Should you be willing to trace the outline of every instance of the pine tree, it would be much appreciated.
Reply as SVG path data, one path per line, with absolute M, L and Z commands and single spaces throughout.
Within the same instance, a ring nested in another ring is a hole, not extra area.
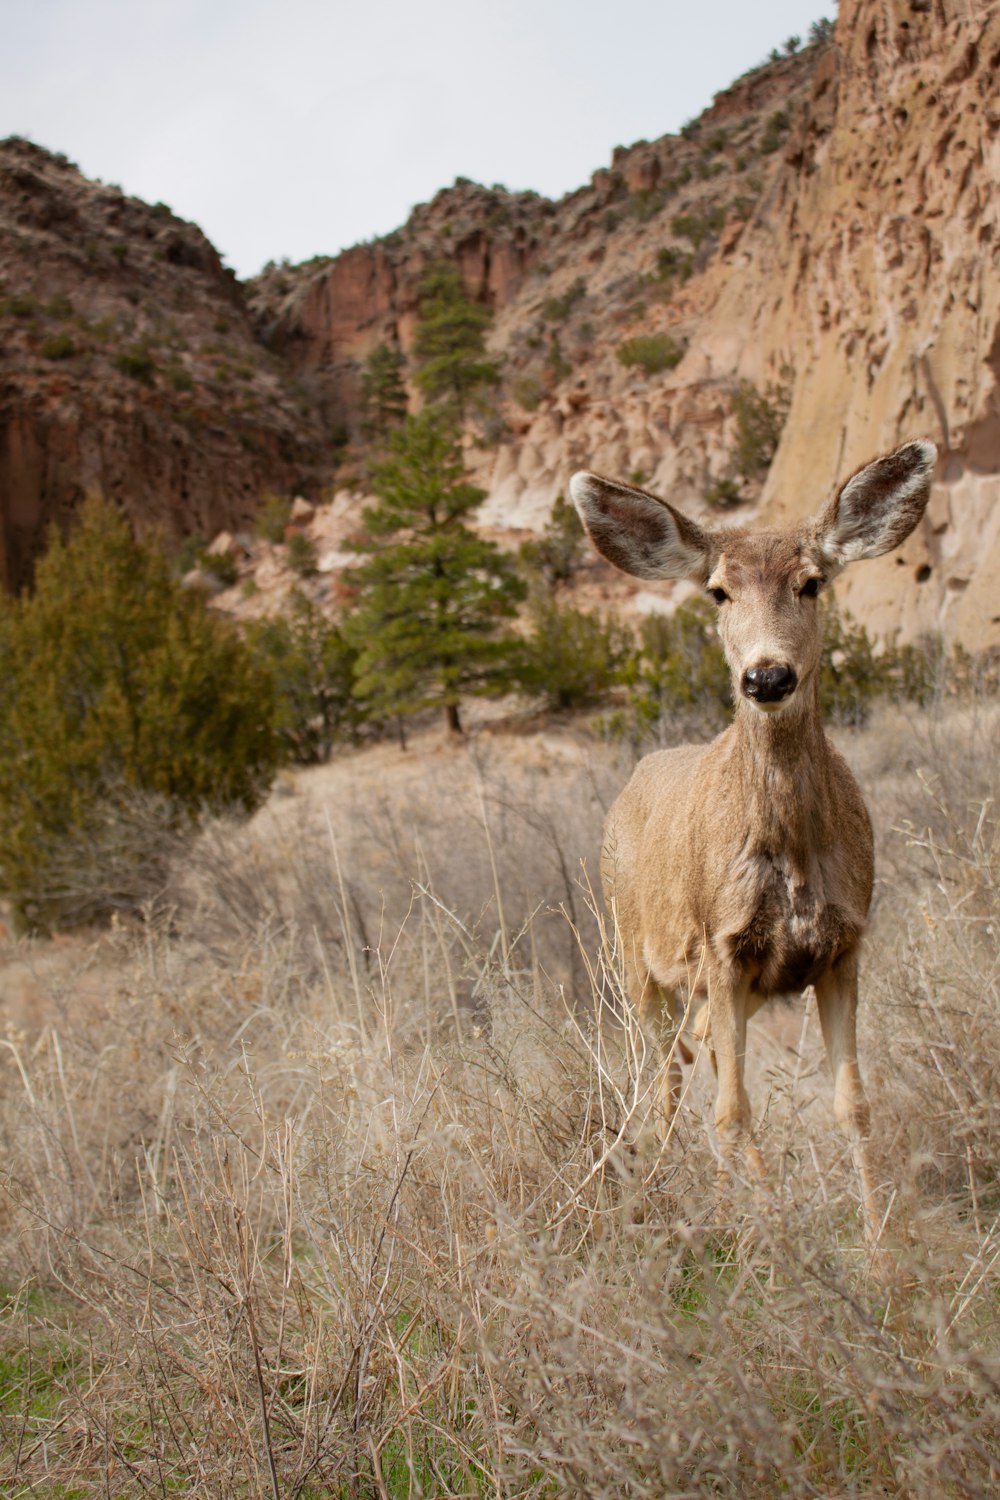
M 423 277 L 418 292 L 420 317 L 414 348 L 420 364 L 414 381 L 430 401 L 448 403 L 458 416 L 462 416 L 476 392 L 500 382 L 500 372 L 497 363 L 486 356 L 485 334 L 492 320 L 490 311 L 467 297 L 458 268 L 448 260 L 431 263 Z
M 514 643 L 502 630 L 526 592 L 512 562 L 494 544 L 470 531 L 465 520 L 486 495 L 466 480 L 457 429 L 447 413 L 431 409 L 406 421 L 402 429 L 390 438 L 388 459 L 376 469 L 374 487 L 379 503 L 363 513 L 368 536 L 358 545 L 370 558 L 349 576 L 359 590 L 358 605 L 348 621 L 348 634 L 359 650 L 355 691 L 373 716 L 405 715 L 430 706 L 443 707 L 449 729 L 460 733 L 459 703 L 465 695 L 493 695 L 512 686 Z
M 379 343 L 368 356 L 362 373 L 360 398 L 361 416 L 361 432 L 366 441 L 377 446 L 385 442 L 390 432 L 399 426 L 407 413 L 408 399 L 403 376 L 405 361 L 401 352 Z

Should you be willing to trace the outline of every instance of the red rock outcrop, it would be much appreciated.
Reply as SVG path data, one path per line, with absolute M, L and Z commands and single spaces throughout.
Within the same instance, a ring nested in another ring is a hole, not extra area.
M 98 490 L 121 501 L 139 532 L 156 525 L 173 538 L 248 523 L 258 507 L 262 489 L 304 487 L 313 473 L 322 440 L 321 428 L 284 367 L 262 349 L 249 322 L 242 289 L 197 227 L 178 220 L 165 205 L 149 206 L 82 176 L 70 162 L 20 139 L 0 142 L 0 584 L 17 589 L 27 580 L 49 524 L 65 526 L 87 490 Z

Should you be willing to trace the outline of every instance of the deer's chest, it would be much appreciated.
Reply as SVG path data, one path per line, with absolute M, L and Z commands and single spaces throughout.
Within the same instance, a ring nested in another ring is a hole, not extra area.
M 781 857 L 757 855 L 741 870 L 739 908 L 722 941 L 726 957 L 745 971 L 755 992 L 765 995 L 793 993 L 816 981 L 837 958 L 857 941 L 861 929 L 830 888 L 830 880 L 818 860 L 805 869 Z

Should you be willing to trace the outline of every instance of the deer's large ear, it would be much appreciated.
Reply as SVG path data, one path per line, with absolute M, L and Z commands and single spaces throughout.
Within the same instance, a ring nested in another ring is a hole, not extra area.
M 932 472 L 937 456 L 936 446 L 926 439 L 908 442 L 892 453 L 867 464 L 848 479 L 817 521 L 817 540 L 823 555 L 833 566 L 842 566 L 860 559 L 880 556 L 900 545 L 918 524 L 929 498 Z
M 670 505 L 640 490 L 585 471 L 572 476 L 569 487 L 572 499 L 597 550 L 615 566 L 632 575 L 647 579 L 687 578 L 704 583 L 712 568 L 711 536 Z

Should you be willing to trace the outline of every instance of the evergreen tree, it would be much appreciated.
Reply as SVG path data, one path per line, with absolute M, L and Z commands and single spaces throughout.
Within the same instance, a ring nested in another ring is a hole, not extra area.
M 522 565 L 531 573 L 538 575 L 548 586 L 569 582 L 581 565 L 584 546 L 585 533 L 575 506 L 559 494 L 554 504 L 550 517 L 542 534 L 521 544 L 519 554 Z
M 401 352 L 379 343 L 368 356 L 362 373 L 360 398 L 361 414 L 361 432 L 367 442 L 377 445 L 384 443 L 390 432 L 399 426 L 407 413 L 408 401 L 403 375 L 405 361 Z
M 492 320 L 490 310 L 468 298 L 457 267 L 450 260 L 431 263 L 423 277 L 418 292 L 420 317 L 414 347 L 420 365 L 414 380 L 430 402 L 447 402 L 459 416 L 464 415 L 472 397 L 486 386 L 496 385 L 500 379 L 499 366 L 486 355 L 485 334 Z
M 449 729 L 460 733 L 459 705 L 463 696 L 501 693 L 512 684 L 514 644 L 502 629 L 526 591 L 509 558 L 466 526 L 466 519 L 485 494 L 466 480 L 456 425 L 446 413 L 431 409 L 407 421 L 389 440 L 389 457 L 376 470 L 374 487 L 379 503 L 363 513 L 368 535 L 358 546 L 370 557 L 349 576 L 359 591 L 358 605 L 348 621 L 349 636 L 359 650 L 355 691 L 374 716 L 404 715 L 434 705 L 443 707 Z
M 28 924 L 89 918 L 112 906 L 127 904 L 156 848 L 122 848 L 121 818 L 156 802 L 166 834 L 193 825 L 201 810 L 254 809 L 266 792 L 277 762 L 272 678 L 255 660 L 233 625 L 173 578 L 166 557 L 135 542 L 121 513 L 100 501 L 90 501 L 66 543 L 55 532 L 37 570 L 34 594 L 0 602 L 0 885 Z M 88 892 L 73 861 L 86 856 L 96 885 Z M 113 879 L 102 867 L 101 849 L 116 850 Z

